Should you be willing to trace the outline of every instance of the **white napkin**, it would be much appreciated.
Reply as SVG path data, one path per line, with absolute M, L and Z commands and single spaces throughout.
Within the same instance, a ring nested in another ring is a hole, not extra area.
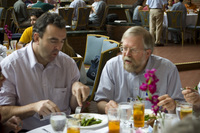
M 2 45 L 0 45 L 0 56 L 4 58 L 6 57 L 6 53 L 7 47 Z

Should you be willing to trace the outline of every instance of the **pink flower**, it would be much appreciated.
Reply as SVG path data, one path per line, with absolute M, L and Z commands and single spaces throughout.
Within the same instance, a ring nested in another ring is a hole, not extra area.
M 159 103 L 158 97 L 160 96 L 156 95 L 153 95 L 152 98 L 152 104 L 156 105 L 155 104 L 157 105 L 158 101 Z
M 159 110 L 159 106 L 155 105 L 153 105 L 152 108 L 153 112 L 154 110 L 155 115 L 157 115 L 157 113 Z
M 148 85 L 144 83 L 143 82 L 141 86 L 140 87 L 140 88 L 142 91 L 146 91 L 148 87 Z

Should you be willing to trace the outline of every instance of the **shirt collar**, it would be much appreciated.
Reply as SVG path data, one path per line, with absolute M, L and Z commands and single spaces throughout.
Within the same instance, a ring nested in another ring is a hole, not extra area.
M 42 64 L 38 62 L 33 51 L 32 44 L 33 46 L 33 42 L 32 40 L 28 46 L 27 45 L 28 57 L 30 61 L 30 64 L 31 68 L 35 68 L 33 67 L 37 64 L 39 64 L 43 66 Z M 62 62 L 59 62 L 58 57 L 58 55 L 59 57 L 61 53 L 60 50 L 57 56 L 54 60 L 47 64 L 49 65 L 46 66 L 55 66 L 53 65 L 60 67 L 61 69 L 61 64 L 60 63 Z

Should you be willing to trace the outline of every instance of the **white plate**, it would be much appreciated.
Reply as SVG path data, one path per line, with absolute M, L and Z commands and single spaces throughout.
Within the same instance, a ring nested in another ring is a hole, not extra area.
M 81 118 L 87 117 L 85 118 L 90 119 L 93 117 L 96 119 L 98 119 L 102 120 L 102 122 L 98 124 L 87 126 L 82 126 L 79 128 L 84 129 L 96 129 L 104 126 L 108 124 L 108 120 L 107 115 L 104 115 L 92 113 L 81 113 L 82 117 Z M 71 115 L 69 115 L 73 117 L 75 115 L 73 114 Z
M 145 109 L 145 115 L 150 114 L 154 114 L 154 112 L 150 109 Z

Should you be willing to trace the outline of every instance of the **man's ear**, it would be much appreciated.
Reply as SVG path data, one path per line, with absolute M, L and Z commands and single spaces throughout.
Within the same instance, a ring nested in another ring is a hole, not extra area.
M 148 57 L 152 54 L 152 50 L 151 49 L 147 49 L 146 52 L 146 56 Z
M 34 40 L 34 42 L 38 42 L 39 40 L 39 33 L 35 32 L 33 36 Z

